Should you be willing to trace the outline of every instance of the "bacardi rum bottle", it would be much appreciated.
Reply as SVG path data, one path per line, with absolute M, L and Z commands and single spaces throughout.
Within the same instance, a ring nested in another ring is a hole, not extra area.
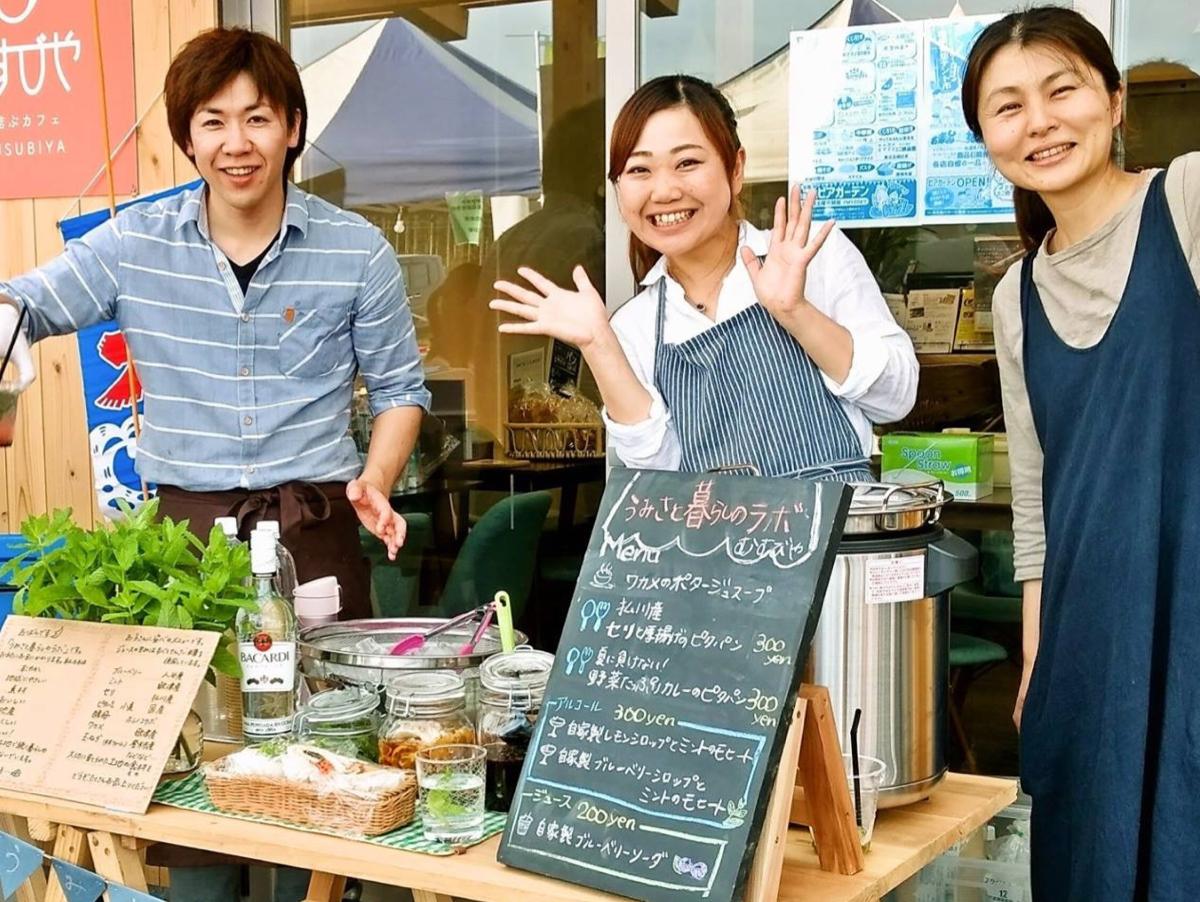
M 247 745 L 290 735 L 296 707 L 297 639 L 297 621 L 291 604 L 278 593 L 275 584 L 277 561 L 276 538 L 268 532 L 257 530 L 251 536 L 252 569 L 259 611 L 239 610 L 236 623 L 241 671 L 243 710 L 242 729 Z

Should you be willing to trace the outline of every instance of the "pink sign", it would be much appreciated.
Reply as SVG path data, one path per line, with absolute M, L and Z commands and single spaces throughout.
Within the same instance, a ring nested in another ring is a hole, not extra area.
M 92 18 L 92 4 L 83 0 L 0 0 L 0 199 L 78 196 L 100 171 L 87 195 L 107 194 L 107 181 L 102 172 L 105 156 L 99 93 L 99 57 Z M 102 49 L 105 74 L 110 139 L 114 149 L 135 123 L 131 0 L 100 0 Z M 135 194 L 137 185 L 135 140 L 131 138 L 113 161 L 116 194 Z

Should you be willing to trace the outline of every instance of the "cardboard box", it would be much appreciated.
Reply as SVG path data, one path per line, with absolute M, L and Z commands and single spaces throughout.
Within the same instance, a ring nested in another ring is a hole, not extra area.
M 1008 450 L 1007 434 L 1003 432 L 995 432 L 991 433 L 974 433 L 978 434 L 987 434 L 993 436 L 993 484 L 994 488 L 1011 486 L 1011 480 Z M 969 429 L 957 427 L 949 427 L 942 431 L 948 434 L 972 434 Z
M 883 481 L 896 483 L 913 482 L 927 476 L 942 480 L 948 493 L 958 500 L 977 500 L 993 492 L 993 437 L 988 434 L 975 434 L 896 432 L 883 436 L 881 443 L 882 452 L 881 471 Z
M 957 289 L 915 289 L 908 292 L 906 329 L 917 353 L 950 353 L 953 346 L 959 310 L 961 291 Z

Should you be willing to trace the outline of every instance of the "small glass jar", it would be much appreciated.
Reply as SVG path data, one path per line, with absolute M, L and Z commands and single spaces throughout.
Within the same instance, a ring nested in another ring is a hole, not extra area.
M 506 811 L 510 808 L 539 712 L 554 659 L 552 654 L 540 651 L 521 649 L 512 652 L 490 656 L 480 667 L 480 681 L 478 743 L 486 748 L 487 769 L 485 805 L 491 811 Z
M 351 757 L 373 762 L 377 761 L 377 733 L 380 721 L 378 695 L 368 687 L 351 686 L 344 688 L 329 689 L 313 694 L 296 715 L 293 724 L 293 737 L 299 741 Z
M 466 692 L 463 678 L 453 671 L 419 671 L 393 677 L 387 684 L 387 716 L 378 733 L 379 764 L 411 770 L 415 768 L 415 755 L 422 749 L 442 745 L 474 743 L 475 730 L 466 712 Z

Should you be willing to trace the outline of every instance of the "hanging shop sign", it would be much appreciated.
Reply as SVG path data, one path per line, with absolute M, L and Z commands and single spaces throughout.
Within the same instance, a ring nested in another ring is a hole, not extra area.
M 102 174 L 105 152 L 98 85 L 100 60 L 90 4 L 73 0 L 0 0 L 0 199 L 77 196 L 90 183 L 86 195 L 107 194 L 107 180 Z M 131 6 L 129 0 L 102 0 L 101 27 L 110 141 L 115 148 L 135 124 L 135 105 Z M 128 140 L 114 161 L 115 192 L 119 195 L 136 193 L 137 184 L 135 143 Z

